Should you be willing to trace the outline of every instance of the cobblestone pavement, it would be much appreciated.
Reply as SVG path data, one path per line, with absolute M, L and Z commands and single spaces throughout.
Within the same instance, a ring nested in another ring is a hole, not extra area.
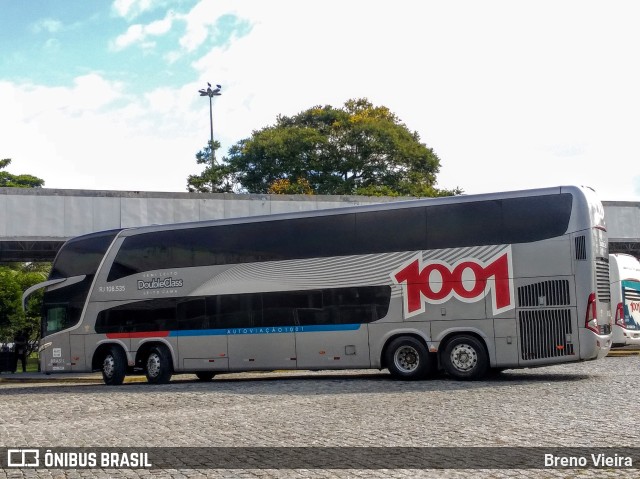
M 599 361 L 526 370 L 506 371 L 496 378 L 480 382 L 457 382 L 445 378 L 416 382 L 394 381 L 385 372 L 371 371 L 259 373 L 218 376 L 210 384 L 195 381 L 193 376 L 176 376 L 170 385 L 132 383 L 113 388 L 97 384 L 0 382 L 0 447 L 266 447 L 305 446 L 328 447 L 362 446 L 561 447 L 640 447 L 640 429 L 634 419 L 640 398 L 640 356 L 609 357 Z M 562 469 L 474 470 L 276 469 L 220 470 L 188 469 L 61 470 L 51 469 L 0 469 L 0 478 L 83 478 L 87 477 L 158 478 L 237 477 L 241 478 L 410 477 L 640 477 L 639 463 L 632 469 Z

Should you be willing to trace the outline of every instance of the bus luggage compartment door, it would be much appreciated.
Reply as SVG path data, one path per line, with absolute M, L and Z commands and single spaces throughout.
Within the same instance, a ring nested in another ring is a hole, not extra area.
M 186 371 L 228 371 L 229 367 L 227 352 L 227 336 L 218 330 L 212 331 L 181 331 L 178 340 L 178 349 L 182 363 L 182 368 Z
M 230 328 L 228 338 L 229 362 L 229 369 L 233 371 L 295 369 L 297 365 L 294 326 L 281 326 L 259 327 Z
M 311 325 L 301 326 L 296 334 L 296 341 L 298 361 L 298 369 L 330 369 L 353 368 L 370 368 L 368 324 L 337 324 L 335 325 Z

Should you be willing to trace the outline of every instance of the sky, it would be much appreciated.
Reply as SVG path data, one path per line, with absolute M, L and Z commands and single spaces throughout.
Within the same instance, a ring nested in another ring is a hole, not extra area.
M 213 100 L 213 135 L 222 145 L 218 158 L 254 131 L 274 124 L 278 115 L 293 115 L 319 104 L 340 107 L 350 98 L 366 98 L 377 106 L 386 106 L 438 156 L 441 162 L 437 187 L 459 187 L 469 194 L 575 184 L 593 187 L 602 200 L 640 201 L 640 6 L 637 1 L 545 0 L 399 0 L 395 2 L 371 0 L 0 0 L 0 158 L 11 158 L 10 174 L 30 173 L 44 179 L 46 188 L 185 192 L 188 175 L 202 172 L 194 157 L 209 141 L 209 99 L 197 93 L 209 83 L 222 85 L 222 95 Z

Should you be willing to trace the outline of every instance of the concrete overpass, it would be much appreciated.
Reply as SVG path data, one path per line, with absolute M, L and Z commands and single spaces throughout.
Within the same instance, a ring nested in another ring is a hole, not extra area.
M 640 202 L 603 201 L 603 203 L 609 239 L 609 247 L 610 253 L 624 253 L 631 254 L 640 259 Z
M 60 189 L 44 189 L 0 188 L 0 262 L 41 261 L 52 261 L 57 251 L 67 239 L 90 232 L 146 225 L 195 221 L 343 207 L 375 202 L 393 201 L 393 198 L 349 196 L 265 195 L 205 194 L 153 192 L 76 190 Z
M 62 244 L 69 238 L 96 231 L 146 225 L 193 221 L 342 207 L 369 203 L 394 201 L 394 198 L 346 196 L 263 195 L 206 194 L 46 189 L 0 188 L 0 262 L 29 261 L 51 261 Z M 626 252 L 640 257 L 640 202 L 604 202 L 610 241 L 610 252 Z

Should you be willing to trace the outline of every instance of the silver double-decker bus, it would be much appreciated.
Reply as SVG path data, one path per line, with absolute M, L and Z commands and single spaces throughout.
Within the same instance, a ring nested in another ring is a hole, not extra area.
M 49 280 L 26 291 L 23 301 L 35 290 L 44 287 L 40 364 L 44 373 L 101 371 L 106 385 L 121 384 L 127 374 L 144 373 L 150 383 L 167 383 L 174 373 L 192 373 L 202 380 L 211 380 L 216 374 L 256 370 L 320 370 L 365 368 L 388 369 L 393 377 L 418 380 L 442 370 L 455 379 L 480 379 L 492 370 L 530 367 L 597 359 L 606 355 L 612 342 L 608 265 L 608 245 L 602 206 L 590 188 L 564 186 L 544 189 L 404 201 L 336 209 L 115 230 L 85 235 L 66 241 L 54 261 Z

